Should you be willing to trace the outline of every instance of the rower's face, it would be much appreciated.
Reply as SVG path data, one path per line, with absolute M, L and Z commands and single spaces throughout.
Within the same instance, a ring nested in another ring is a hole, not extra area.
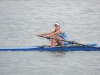
M 61 29 L 59 28 L 61 27 L 56 25 L 55 28 L 57 30 Z

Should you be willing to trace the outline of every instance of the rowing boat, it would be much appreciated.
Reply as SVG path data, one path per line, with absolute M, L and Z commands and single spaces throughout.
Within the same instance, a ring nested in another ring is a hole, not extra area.
M 44 45 L 46 46 L 35 46 L 27 47 L 13 48 L 0 48 L 0 51 L 100 51 L 100 46 L 97 44 L 90 44 L 86 45 L 70 45 L 58 46 L 52 47 Z

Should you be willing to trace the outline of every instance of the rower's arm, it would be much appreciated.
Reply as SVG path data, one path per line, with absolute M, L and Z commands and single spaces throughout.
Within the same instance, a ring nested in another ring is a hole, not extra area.
M 40 34 L 38 35 L 44 36 L 49 35 L 55 32 L 56 31 L 51 31 L 51 32 Z

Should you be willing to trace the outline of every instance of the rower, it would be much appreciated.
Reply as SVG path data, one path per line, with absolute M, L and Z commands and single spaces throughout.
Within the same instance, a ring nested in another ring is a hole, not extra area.
M 66 45 L 68 44 L 68 42 L 64 42 L 68 40 L 67 34 L 62 30 L 59 23 L 56 23 L 54 24 L 55 30 L 53 30 L 53 31 L 41 34 L 38 34 L 38 36 L 43 36 L 51 38 L 56 38 L 54 39 L 50 39 L 51 43 L 51 47 L 55 47 L 57 44 L 57 46 Z M 59 40 L 55 40 L 55 39 L 59 39 Z M 59 41 L 61 40 L 65 40 L 63 41 Z

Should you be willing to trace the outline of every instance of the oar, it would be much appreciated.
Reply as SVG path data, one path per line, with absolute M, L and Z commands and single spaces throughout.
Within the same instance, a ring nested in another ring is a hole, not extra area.
M 38 37 L 43 37 L 44 38 L 57 40 L 66 42 L 74 44 L 82 45 L 85 46 L 89 46 L 87 45 L 81 44 L 74 41 L 62 40 L 54 38 L 44 36 L 40 36 Z
M 62 40 L 54 38 L 44 36 L 40 36 L 40 34 L 39 37 L 43 37 L 44 38 L 57 40 L 66 42 L 73 43 L 75 41 L 72 41 Z M 38 36 L 38 35 L 37 35 L 37 36 Z
M 57 40 L 66 42 L 74 44 L 81 45 L 87 47 L 97 48 L 97 49 L 99 48 L 95 47 L 83 44 L 79 43 L 75 41 L 72 41 L 62 40 L 54 38 L 44 36 L 40 36 L 40 34 L 39 37 L 43 37 L 44 38 Z M 37 36 L 38 36 L 38 35 L 37 35 Z

